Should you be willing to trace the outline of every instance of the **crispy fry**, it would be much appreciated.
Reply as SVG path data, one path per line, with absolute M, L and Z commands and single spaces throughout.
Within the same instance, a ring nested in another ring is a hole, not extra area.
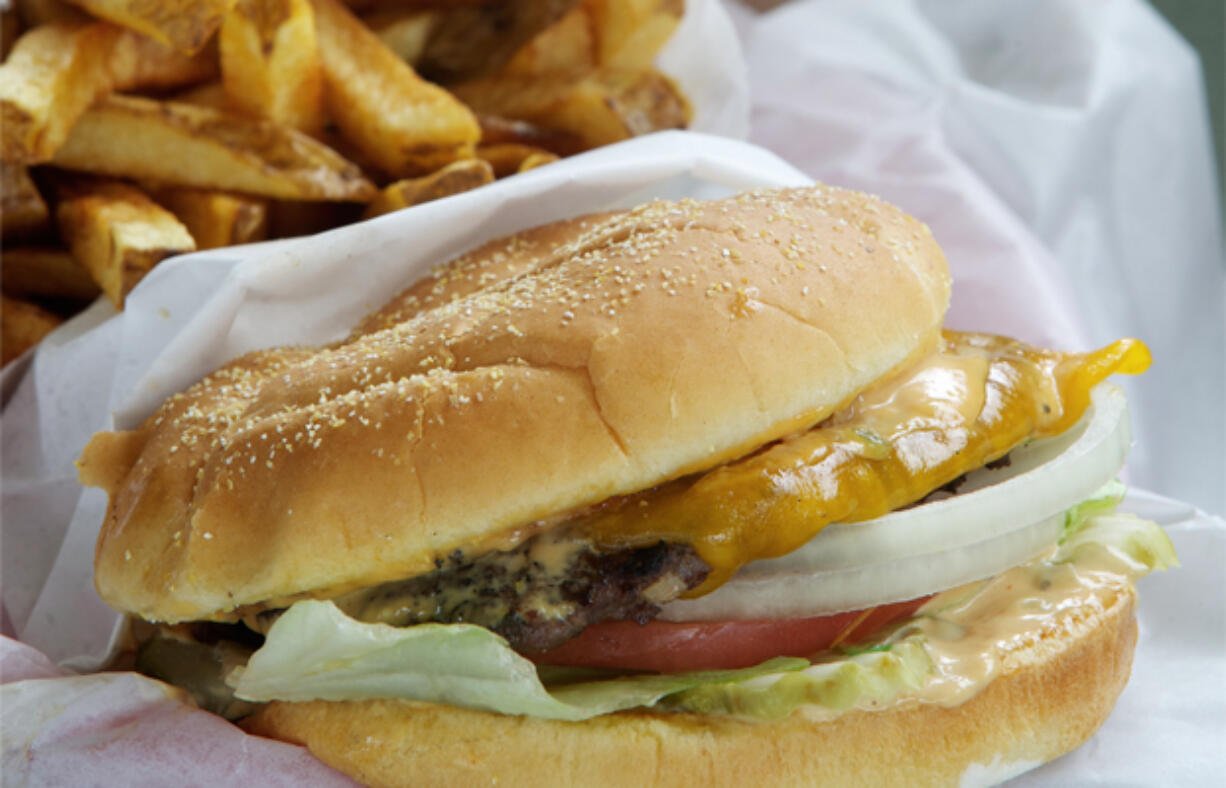
M 233 5 L 234 0 L 160 0 L 156 3 L 145 0 L 72 0 L 75 4 L 100 18 L 109 20 L 123 27 L 131 29 L 187 54 L 198 52 L 220 26 L 223 14 Z
M 596 62 L 603 67 L 621 69 L 642 69 L 650 67 L 656 54 L 676 28 L 684 11 L 684 0 L 583 0 L 590 15 L 597 40 Z
M 194 55 L 188 55 L 148 37 L 128 30 L 121 30 L 112 49 L 109 62 L 114 91 L 144 90 L 161 90 L 193 84 L 215 77 L 219 72 L 216 46 L 211 42 Z
M 523 172 L 558 161 L 560 157 L 555 154 L 543 150 L 531 153 L 521 161 L 518 172 Z
M 470 157 L 480 130 L 471 112 L 447 92 L 421 79 L 337 0 L 313 0 L 325 79 L 325 101 L 330 114 L 344 135 L 393 177 L 405 177 L 433 171 L 452 161 Z
M 421 71 L 429 78 L 447 84 L 456 81 L 487 77 L 497 73 L 519 49 L 540 32 L 560 19 L 576 4 L 577 0 L 507 0 L 499 3 L 481 6 L 453 7 L 440 15 L 420 60 Z
M 547 150 L 561 156 L 571 155 L 584 149 L 583 141 L 576 135 L 570 133 L 547 129 L 521 120 L 514 120 L 494 115 L 483 114 L 478 116 L 482 132 L 482 144 L 494 144 L 511 143 L 527 145 Z
M 221 82 L 208 82 L 180 92 L 175 94 L 169 99 L 173 102 L 189 104 L 213 109 L 222 112 L 230 111 L 229 101 Z
M 454 87 L 456 94 L 478 112 L 523 120 L 543 127 L 577 135 L 585 148 L 608 144 L 651 131 L 686 127 L 690 116 L 688 104 L 671 80 L 655 70 L 600 70 L 574 83 L 559 79 L 496 78 L 468 83 Z
M 318 134 L 324 125 L 323 88 L 313 12 L 309 0 L 239 0 L 225 16 L 220 30 L 219 45 L 223 86 L 232 106 L 239 111 L 312 134 Z
M 0 364 L 6 365 L 30 348 L 35 346 L 48 334 L 63 322 L 60 317 L 35 304 L 3 296 L 0 305 Z
M 482 145 L 477 148 L 477 157 L 487 162 L 491 165 L 495 177 L 500 178 L 557 160 L 559 158 L 556 154 L 534 146 L 514 143 L 502 143 L 500 144 Z M 530 166 L 524 167 L 530 161 Z
M 498 73 L 500 77 L 566 76 L 576 79 L 597 68 L 638 70 L 649 68 L 656 54 L 675 29 L 684 10 L 683 0 L 582 0 L 581 2 L 522 46 Z
M 63 23 L 44 25 L 27 32 L 18 41 L 7 61 L 0 68 L 0 157 L 9 162 L 33 163 L 48 161 L 63 142 L 73 124 L 94 101 L 115 89 L 163 87 L 197 81 L 216 71 L 215 62 L 206 56 L 186 57 L 148 39 L 105 23 L 81 24 Z
M 194 250 L 196 245 L 187 230 L 175 217 L 136 188 L 119 182 L 74 182 L 61 188 L 56 213 L 57 224 L 74 257 L 84 266 L 101 289 L 118 308 L 122 308 L 127 293 L 163 258 Z
M 27 246 L 5 247 L 0 260 L 0 280 L 5 294 L 24 299 L 62 301 L 83 304 L 94 300 L 100 293 L 100 289 L 85 269 L 66 249 Z
M 544 75 L 569 75 L 579 77 L 598 66 L 598 41 L 593 19 L 586 3 L 581 3 L 522 46 L 498 73 L 502 77 L 528 77 Z
M 363 215 L 364 219 L 460 193 L 494 181 L 494 170 L 488 162 L 480 159 L 470 159 L 454 162 L 429 175 L 418 178 L 398 181 L 384 188 L 368 206 Z
M 49 229 L 49 212 L 45 201 L 30 176 L 27 167 L 0 162 L 0 222 L 3 239 L 7 243 L 14 239 L 27 238 L 41 234 Z
M 358 169 L 331 149 L 304 134 L 265 122 L 194 106 L 127 96 L 110 96 L 85 113 L 54 158 L 55 163 L 63 168 L 150 180 L 169 185 L 191 186 L 302 200 L 370 201 L 376 192 Z
M 184 224 L 195 241 L 197 249 L 209 249 L 263 240 L 266 236 L 267 224 L 267 205 L 265 200 L 226 192 L 177 187 L 148 188 L 151 197 L 159 204 L 173 213 Z
M 29 163 L 48 160 L 66 136 L 70 127 L 93 101 L 111 90 L 112 82 L 109 69 L 110 51 L 119 31 L 109 25 L 50 24 L 30 30 L 19 39 L 9 57 L 0 68 L 0 155 L 5 161 Z
M 428 10 L 395 7 L 380 9 L 362 17 L 362 22 L 382 40 L 384 44 L 402 60 L 414 67 L 419 60 L 425 49 L 431 32 L 436 22 L 437 14 Z
M 346 6 L 356 13 L 365 14 L 387 6 L 392 6 L 423 10 L 449 10 L 458 6 L 486 6 L 503 2 L 503 0 L 343 0 Z

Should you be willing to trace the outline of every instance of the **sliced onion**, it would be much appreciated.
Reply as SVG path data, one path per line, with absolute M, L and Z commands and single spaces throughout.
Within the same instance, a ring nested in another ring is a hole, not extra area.
M 832 524 L 804 546 L 786 556 L 747 564 L 731 581 L 702 598 L 670 602 L 658 617 L 665 620 L 729 620 L 816 616 L 910 599 L 990 576 L 1035 557 L 1054 544 L 1064 523 L 1064 511 L 1088 498 L 1119 473 L 1132 440 L 1125 395 L 1118 387 L 1104 383 L 1093 389 L 1091 404 L 1079 422 L 1064 434 L 1014 449 L 1008 467 L 978 470 L 969 475 L 957 495 L 864 522 Z

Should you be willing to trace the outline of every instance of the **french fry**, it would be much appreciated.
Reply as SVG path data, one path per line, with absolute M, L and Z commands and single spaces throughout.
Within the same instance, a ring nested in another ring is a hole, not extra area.
M 233 5 L 234 0 L 159 0 L 153 3 L 146 0 L 72 0 L 74 4 L 96 16 L 140 33 L 187 54 L 198 52 L 220 26 L 223 14 Z
M 392 177 L 405 177 L 431 172 L 457 159 L 470 158 L 480 130 L 473 114 L 450 93 L 421 79 L 337 0 L 312 0 L 316 15 L 319 46 L 324 72 L 326 107 L 342 133 Z
M 496 178 L 500 178 L 558 160 L 559 156 L 546 150 L 529 145 L 513 143 L 503 143 L 478 146 L 476 154 L 478 158 L 489 163 Z
M 362 17 L 362 22 L 383 41 L 386 46 L 402 60 L 412 66 L 418 62 L 424 52 L 438 15 L 428 10 L 395 7 L 380 9 Z
M 128 96 L 109 96 L 83 115 L 53 159 L 62 168 L 154 181 L 161 184 L 189 186 L 300 200 L 330 200 L 368 202 L 376 191 L 356 167 L 328 147 L 299 132 L 262 121 L 224 113 L 208 108 Z
M 522 120 L 514 120 L 494 115 L 483 114 L 478 116 L 482 134 L 482 144 L 495 144 L 510 143 L 526 145 L 547 150 L 561 156 L 571 155 L 584 149 L 583 141 L 576 135 L 570 133 L 547 129 Z
M 586 3 L 581 3 L 557 21 L 539 33 L 517 51 L 498 73 L 503 77 L 528 77 L 544 75 L 571 75 L 577 78 L 599 66 L 597 32 Z
M 547 151 L 537 151 L 530 154 L 521 161 L 518 172 L 523 172 L 558 161 L 560 157 Z
M 0 280 L 5 294 L 21 299 L 59 301 L 80 304 L 91 302 L 100 294 L 100 289 L 85 269 L 67 249 L 26 246 L 5 247 L 0 260 Z
M 223 85 L 231 106 L 246 114 L 317 135 L 324 126 L 323 88 L 313 11 L 309 0 L 239 0 L 223 19 L 218 40 Z
M 126 295 L 157 263 L 169 256 L 194 250 L 195 243 L 185 227 L 168 211 L 158 205 L 138 189 L 122 182 L 78 182 L 62 187 L 55 217 L 61 234 L 76 259 L 84 266 L 101 289 L 118 308 L 122 308 Z
M 209 249 L 258 241 L 266 238 L 267 222 L 267 205 L 265 200 L 224 192 L 178 187 L 147 188 L 151 197 L 160 205 L 170 211 L 186 226 L 198 249 Z
M 677 27 L 684 9 L 684 0 L 584 0 L 523 45 L 497 74 L 501 77 L 557 76 L 566 75 L 577 78 L 597 68 L 635 70 L 650 68 L 656 54 Z
M 453 87 L 456 94 L 477 112 L 522 120 L 547 128 L 575 135 L 586 149 L 607 144 L 658 130 L 686 127 L 691 112 L 685 98 L 668 77 L 650 69 L 630 71 L 601 70 L 575 82 L 560 79 L 492 78 Z
M 471 6 L 490 5 L 501 2 L 504 0 L 343 0 L 346 6 L 356 13 L 365 15 L 387 6 L 393 6 L 422 10 L 448 10 L 457 6 Z
M 8 60 L 0 67 L 0 157 L 9 162 L 32 163 L 48 161 L 65 139 L 71 127 L 91 104 L 113 90 L 172 86 L 197 81 L 216 71 L 215 61 L 205 56 L 188 57 L 136 34 L 105 23 L 80 24 L 60 23 L 43 25 L 27 32 L 18 40 Z
M 24 166 L 0 162 L 0 223 L 3 239 L 7 243 L 15 239 L 27 238 L 41 234 L 49 230 L 49 212 L 45 201 Z
M 480 159 L 470 159 L 454 162 L 429 175 L 418 178 L 398 181 L 382 189 L 377 197 L 368 206 L 363 215 L 364 219 L 460 193 L 494 181 L 494 170 L 488 162 Z
M 110 52 L 119 31 L 110 25 L 49 24 L 30 30 L 19 39 L 9 57 L 0 68 L 0 157 L 9 162 L 31 163 L 48 160 L 67 135 L 69 128 L 94 100 L 110 91 L 112 83 L 109 66 Z
M 518 50 L 540 32 L 561 18 L 576 5 L 577 0 L 506 0 L 495 4 L 453 7 L 440 14 L 419 62 L 422 74 L 445 85 L 456 81 L 487 77 L 497 73 Z
M 0 364 L 5 365 L 18 357 L 28 349 L 35 346 L 48 334 L 64 321 L 59 316 L 35 304 L 3 296 L 0 305 Z
M 584 5 L 591 17 L 597 48 L 596 60 L 600 66 L 618 69 L 642 69 L 650 67 L 656 54 L 675 30 L 684 12 L 684 0 L 584 0 Z
M 222 112 L 227 112 L 231 110 L 228 98 L 221 81 L 205 83 L 174 94 L 168 99 L 175 103 L 181 103 L 210 108 Z
M 111 51 L 109 64 L 115 91 L 148 90 L 163 90 L 198 83 L 218 75 L 218 58 L 215 44 L 211 43 L 193 55 L 188 55 L 144 35 L 127 30 L 122 30 Z

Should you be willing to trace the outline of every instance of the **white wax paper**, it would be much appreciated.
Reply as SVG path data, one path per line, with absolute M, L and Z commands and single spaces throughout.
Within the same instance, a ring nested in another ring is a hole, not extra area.
M 132 672 L 109 672 L 60 678 L 54 667 L 29 646 L 0 637 L 0 705 L 0 768 L 6 785 L 55 786 L 121 785 L 128 788 L 182 785 L 348 788 L 356 783 L 315 759 L 304 748 L 248 735 L 226 721 L 184 701 L 182 691 Z
M 1160 360 L 1140 385 L 1129 385 L 1139 439 L 1133 480 L 1222 509 L 1222 360 L 1220 243 L 1201 105 L 1187 52 L 1139 1 L 1119 0 L 1008 2 L 800 2 L 762 18 L 738 13 L 753 82 L 753 137 L 815 177 L 879 193 L 932 224 L 958 278 L 951 321 L 1067 347 L 1085 347 L 1131 333 L 1149 340 Z M 92 549 L 105 501 L 95 490 L 81 496 L 72 463 L 93 430 L 136 425 L 163 397 L 253 346 L 332 340 L 425 267 L 494 235 L 575 213 L 628 205 L 656 196 L 715 196 L 749 186 L 804 183 L 804 175 L 755 148 L 692 134 L 639 140 L 528 173 L 475 192 L 312 239 L 189 256 L 163 265 L 136 291 L 122 317 L 101 302 L 46 341 L 30 364 L 9 365 L 0 380 L 3 407 L 3 627 L 67 667 L 90 670 L 107 651 L 116 619 L 92 591 Z M 1169 525 L 1185 567 L 1141 581 L 1141 641 L 1131 682 L 1103 731 L 1076 753 L 1019 779 L 1034 784 L 1217 784 L 1226 734 L 1226 524 L 1175 501 L 1134 493 L 1127 504 Z M 124 727 L 147 712 L 174 730 L 205 723 L 180 717 L 177 701 L 143 678 L 101 681 L 84 694 L 71 680 L 43 678 L 5 688 L 4 773 L 36 783 L 60 782 L 105 766 L 110 783 L 157 783 L 158 769 L 173 767 L 176 782 L 226 784 L 229 759 L 278 764 L 277 779 L 303 763 L 223 724 L 200 737 L 166 737 L 159 726 Z M 690 2 L 692 14 L 661 61 L 695 99 L 700 128 L 725 135 L 743 135 L 745 94 L 735 39 L 711 2 Z M 51 675 L 54 666 L 27 645 L 6 640 L 0 653 L 3 681 Z M 33 694 L 35 707 L 63 711 L 15 724 L 7 698 Z M 119 749 L 90 748 L 95 736 L 118 737 Z M 23 764 L 63 766 L 59 772 L 11 771 Z

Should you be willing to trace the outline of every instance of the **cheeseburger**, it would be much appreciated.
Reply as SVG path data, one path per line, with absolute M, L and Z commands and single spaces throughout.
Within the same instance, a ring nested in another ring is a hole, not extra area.
M 1176 560 L 1159 526 L 1113 511 L 1122 494 L 1114 481 L 1130 440 L 1124 396 L 1105 377 L 1145 370 L 1148 351 L 1132 339 L 1086 354 L 1049 351 L 997 336 L 941 330 L 951 284 L 944 259 L 926 226 L 876 198 L 829 187 L 755 191 L 712 202 L 655 202 L 630 211 L 567 220 L 494 241 L 435 269 L 331 346 L 266 349 L 240 357 L 169 400 L 136 430 L 95 435 L 81 458 L 81 480 L 110 494 L 95 560 L 101 598 L 132 617 L 140 670 L 183 686 L 202 704 L 258 734 L 304 744 L 323 761 L 369 785 L 515 785 L 980 784 L 1002 780 L 1077 747 L 1102 724 L 1128 677 L 1136 634 L 1133 579 Z

